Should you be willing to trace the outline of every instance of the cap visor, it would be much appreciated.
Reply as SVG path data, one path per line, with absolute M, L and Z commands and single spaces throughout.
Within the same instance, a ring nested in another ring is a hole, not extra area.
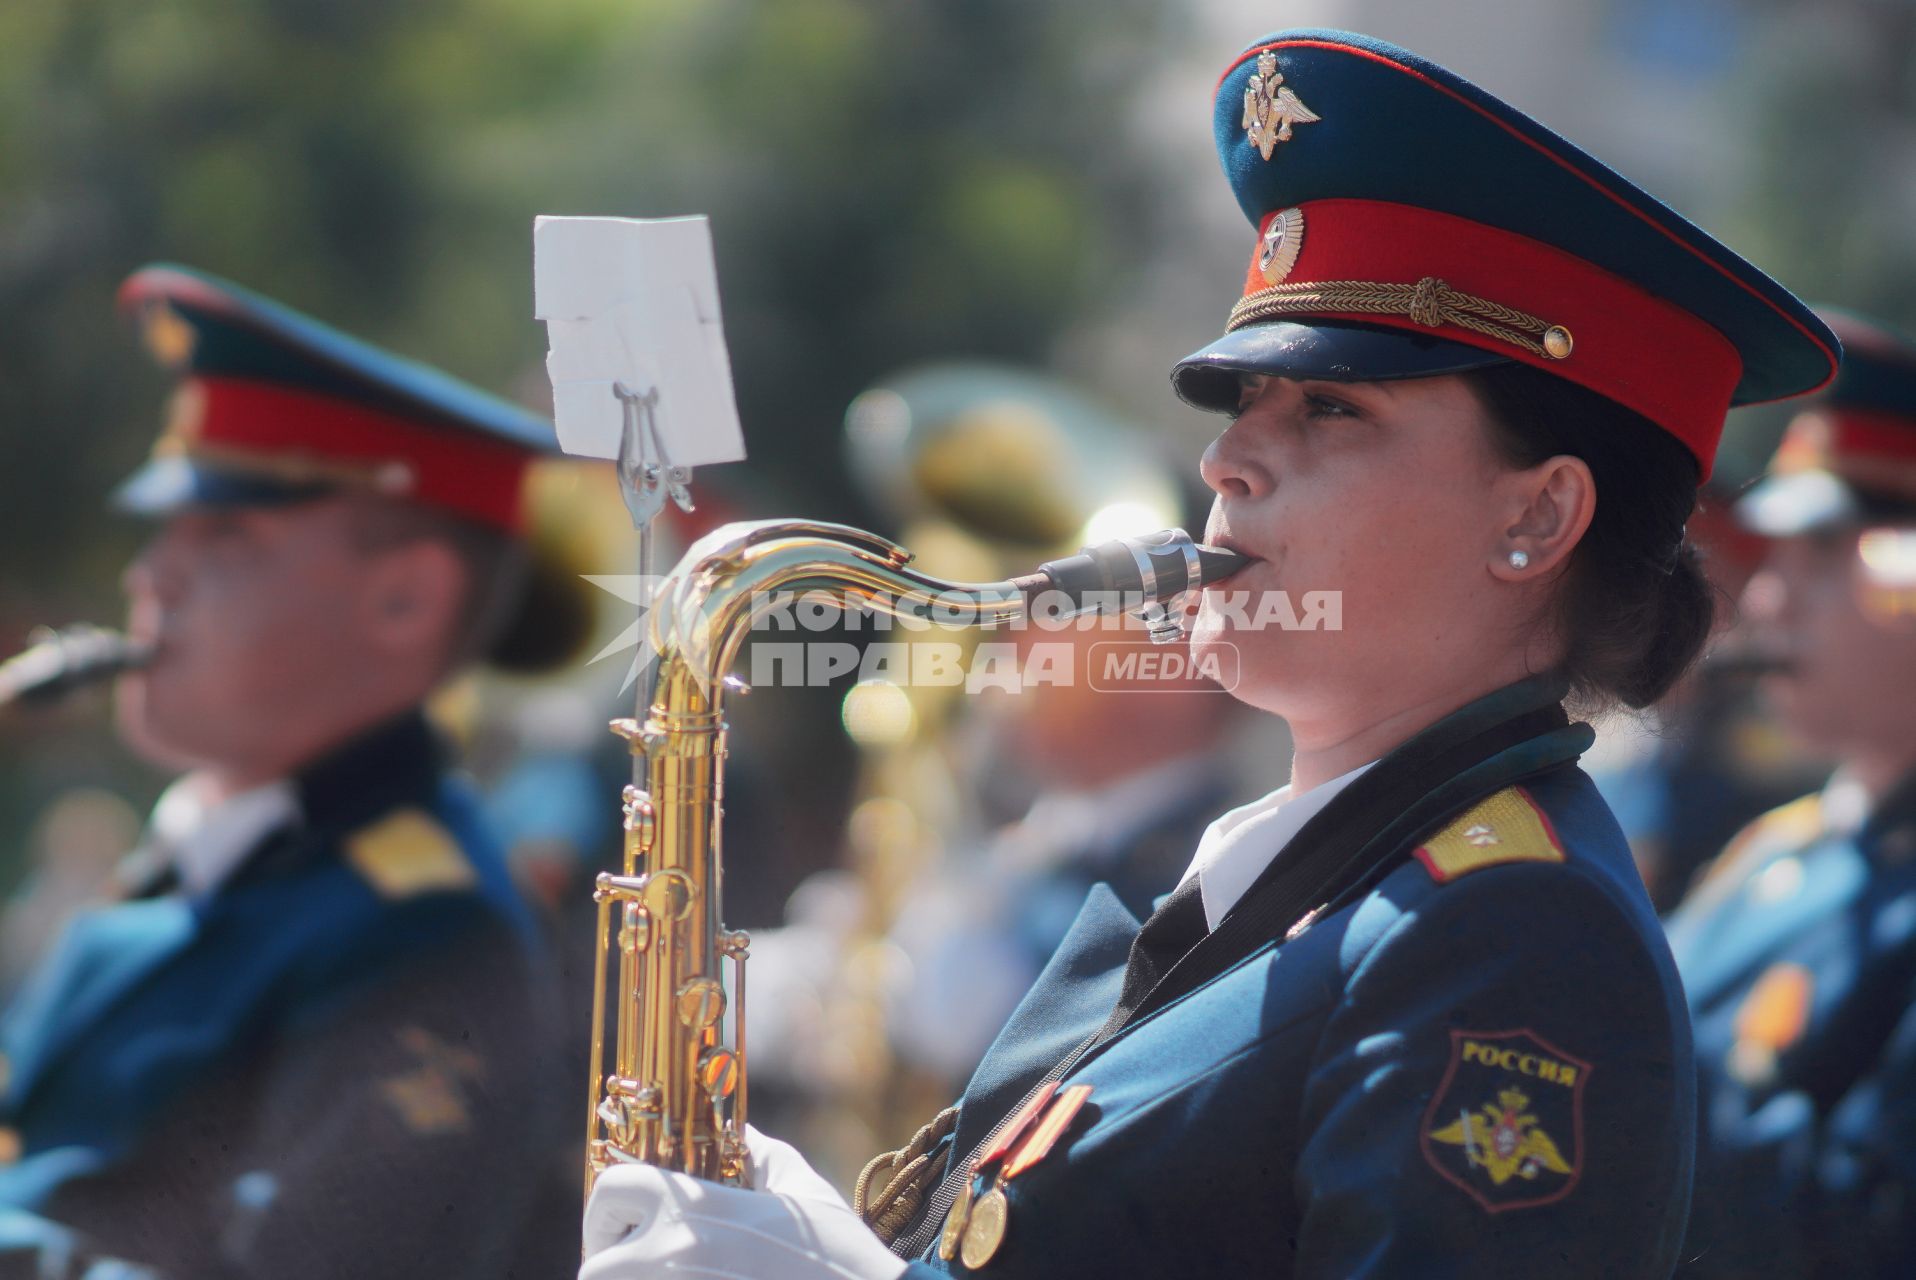
M 1240 328 L 1178 362 L 1171 374 L 1175 392 L 1188 403 L 1206 411 L 1233 412 L 1239 407 L 1239 374 L 1262 374 L 1288 378 L 1351 382 L 1397 380 L 1440 376 L 1510 363 L 1510 358 L 1471 346 L 1389 328 L 1345 322 L 1315 321 L 1277 321 Z
M 1739 499 L 1733 511 L 1742 527 L 1766 537 L 1788 537 L 1856 523 L 1864 519 L 1864 507 L 1855 491 L 1836 475 L 1819 469 L 1765 477 Z
M 1916 499 L 1860 489 L 1830 470 L 1807 470 L 1763 478 L 1738 501 L 1733 511 L 1738 522 L 1751 531 L 1767 537 L 1788 537 L 1842 527 L 1860 527 L 1876 524 L 1916 524 Z
M 325 485 L 301 484 L 238 470 L 218 468 L 184 457 L 163 457 L 149 460 L 117 488 L 111 499 L 112 508 L 133 515 L 161 516 L 196 507 L 278 506 L 308 500 L 329 491 Z

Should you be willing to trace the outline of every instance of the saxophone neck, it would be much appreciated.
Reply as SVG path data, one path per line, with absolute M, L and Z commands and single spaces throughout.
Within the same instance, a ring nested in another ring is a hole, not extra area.
M 1026 615 L 1028 591 L 1017 582 L 966 584 L 939 579 L 910 567 L 910 553 L 881 537 L 845 526 L 805 521 L 743 523 L 724 526 L 696 542 L 658 588 L 650 618 L 649 640 L 657 662 L 653 702 L 654 715 L 716 714 L 737 652 L 757 621 L 775 610 L 790 608 L 795 599 L 817 593 L 844 609 L 926 617 L 939 626 L 959 628 L 1003 625 Z
M 689 678 L 703 699 L 716 707 L 725 674 L 755 620 L 806 592 L 821 591 L 844 608 L 927 616 L 937 625 L 956 628 L 1002 625 L 1025 616 L 1038 596 L 1053 597 L 1053 618 L 1119 606 L 1141 612 L 1159 639 L 1177 639 L 1177 624 L 1166 621 L 1165 606 L 1237 571 L 1246 557 L 1229 549 L 1199 545 L 1181 529 L 1115 540 L 1043 565 L 1032 575 L 1000 582 L 964 584 L 937 578 L 910 567 L 911 553 L 882 537 L 846 526 L 806 521 L 770 521 L 725 525 L 694 544 L 661 587 L 651 616 L 650 641 L 659 660 L 658 690 L 675 694 L 670 707 L 698 705 L 672 686 Z

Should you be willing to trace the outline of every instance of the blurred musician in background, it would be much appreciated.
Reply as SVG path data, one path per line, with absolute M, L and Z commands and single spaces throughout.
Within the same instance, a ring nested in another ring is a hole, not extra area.
M 1104 880 L 1140 915 L 1175 884 L 1205 823 L 1246 793 L 1241 762 L 1228 752 L 1240 707 L 1213 684 L 1200 679 L 1092 681 L 1089 659 L 1098 644 L 1144 645 L 1143 630 L 1087 618 L 1063 630 L 1024 629 L 1005 635 L 939 632 L 932 643 L 1014 643 L 1023 670 L 1039 644 L 1060 652 L 1062 676 L 1001 696 L 967 697 L 962 686 L 864 684 L 847 691 L 843 720 L 861 756 L 845 869 L 815 876 L 791 899 L 786 930 L 755 932 L 754 1103 L 767 1125 L 802 1138 L 819 1163 L 846 1183 L 877 1146 L 897 1144 L 964 1080 L 1068 929 L 1092 884 Z M 925 571 L 954 581 L 1003 578 L 1089 542 L 1200 520 L 1203 507 L 1138 427 L 1059 380 L 1009 366 L 961 362 L 917 367 L 886 377 L 847 410 L 847 456 L 863 490 Z M 1281 772 L 1282 738 L 1256 765 Z M 910 640 L 910 632 L 890 631 L 880 641 Z
M 1693 1012 L 1700 1078 L 1700 1148 L 1694 1216 L 1683 1276 L 1902 1277 L 1916 1272 L 1916 748 L 1916 343 L 1843 312 L 1824 314 L 1845 346 L 1843 373 L 1821 402 L 1793 420 L 1764 480 L 1737 508 L 1748 527 L 1772 539 L 1767 558 L 1744 592 L 1744 660 L 1769 668 L 1762 689 L 1793 734 L 1839 766 L 1825 788 L 1757 819 L 1726 848 L 1671 919 L 1670 934 Z
M 1725 635 L 1713 656 L 1698 665 L 1643 717 L 1613 717 L 1598 727 L 1599 738 L 1583 764 L 1619 821 L 1657 911 L 1667 914 L 1685 894 L 1697 874 L 1749 820 L 1818 784 L 1826 768 L 1797 745 L 1762 704 L 1746 669 L 1731 654 L 1737 643 Z M 1714 483 L 1706 488 L 1688 526 L 1716 595 L 1719 636 L 1735 624 L 1735 602 L 1764 553 L 1763 540 L 1739 525 L 1729 508 L 1736 489 Z
M 179 380 L 153 458 L 119 490 L 117 505 L 160 522 L 125 576 L 131 637 L 155 648 L 150 666 L 120 679 L 116 719 L 126 743 L 150 762 L 179 771 L 122 870 L 122 900 L 78 916 L 0 1021 L 6 1068 L 0 1118 L 0 1275 L 115 1274 L 187 1277 L 487 1276 L 522 1221 L 522 1157 L 546 1120 L 545 962 L 472 796 L 449 774 L 420 702 L 469 662 L 533 662 L 544 636 L 517 615 L 527 564 L 519 533 L 522 471 L 552 440 L 547 422 L 427 368 L 388 355 L 237 287 L 186 269 L 152 266 L 129 278 L 120 296 L 153 353 Z M 453 1202 L 436 1184 L 451 1169 L 467 1190 Z
M 111 898 L 116 891 L 116 868 L 137 838 L 140 822 L 138 812 L 116 793 L 96 788 L 79 786 L 50 799 L 29 837 L 27 874 L 0 911 L 0 1003 L 11 999 L 18 987 L 76 912 Z
M 1174 886 L 1214 815 L 1264 790 L 1286 768 L 1286 740 L 1252 745 L 1240 740 L 1250 718 L 1215 682 L 1194 674 L 1141 677 L 1109 659 L 1150 647 L 1136 618 L 1084 617 L 1065 627 L 1026 626 L 1013 635 L 1021 671 L 1062 672 L 1062 678 L 1033 679 L 1013 694 L 978 699 L 954 729 L 984 823 L 904 894 L 889 935 L 906 963 L 887 995 L 889 1039 L 900 1066 L 923 1077 L 924 1100 L 948 1097 L 961 1086 L 1068 931 L 1092 886 L 1102 881 L 1140 919 Z M 1145 432 L 1061 383 L 1019 380 L 1005 371 L 957 367 L 916 371 L 881 384 L 855 406 L 849 423 L 865 474 L 881 473 L 887 414 L 908 415 L 913 472 L 889 492 L 917 492 L 946 516 L 947 534 L 993 550 L 991 563 L 945 566 L 978 579 L 1006 576 L 1077 547 L 1167 526 L 1201 527 L 1210 495 L 1193 478 L 1181 483 L 1168 451 L 1149 442 Z
M 1024 816 L 991 835 L 980 848 L 951 859 L 907 897 L 892 934 L 909 963 L 908 980 L 894 989 L 890 1025 L 900 1060 L 931 1074 L 948 1096 L 964 1082 L 1068 931 L 1092 886 L 1102 881 L 1134 915 L 1147 916 L 1154 901 L 1176 885 L 1203 831 L 1218 813 L 1241 801 L 1252 764 L 1280 777 L 1286 765 L 1282 750 L 1247 758 L 1237 754 L 1241 707 L 1218 684 L 1193 673 L 1169 679 L 1112 673 L 1106 654 L 1136 651 L 1148 642 L 1140 625 L 1099 618 L 1100 626 L 1057 632 L 1025 631 L 1018 644 L 1026 662 L 1038 646 L 1060 647 L 1072 680 L 1035 684 L 1004 700 L 988 728 L 1007 768 L 1020 770 L 1039 790 Z

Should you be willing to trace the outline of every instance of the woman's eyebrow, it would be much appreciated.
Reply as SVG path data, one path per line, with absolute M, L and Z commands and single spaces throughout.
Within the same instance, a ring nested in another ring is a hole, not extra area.
M 1301 380 L 1298 384 L 1301 390 L 1308 390 L 1321 388 L 1348 391 L 1353 388 L 1374 389 L 1391 399 L 1399 398 L 1394 380 L 1367 380 L 1359 382 L 1317 378 Z

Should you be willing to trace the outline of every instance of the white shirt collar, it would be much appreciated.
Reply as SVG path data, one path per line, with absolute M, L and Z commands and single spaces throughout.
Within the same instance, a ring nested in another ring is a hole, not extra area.
M 148 827 L 148 841 L 158 847 L 179 874 L 182 891 L 189 897 L 205 897 L 219 888 L 269 833 L 298 819 L 300 813 L 296 790 L 290 780 L 275 781 L 213 803 L 207 798 L 203 782 L 191 773 L 170 784 L 155 805 Z
M 1853 835 L 1863 828 L 1875 806 L 1867 790 L 1853 774 L 1839 767 L 1828 780 L 1821 795 L 1821 816 L 1825 830 L 1842 835 Z
M 1264 870 L 1280 855 L 1299 830 L 1340 792 L 1377 762 L 1373 761 L 1294 796 L 1289 785 L 1218 817 L 1205 831 L 1189 868 L 1179 883 L 1197 874 L 1208 927 L 1213 930 Z

